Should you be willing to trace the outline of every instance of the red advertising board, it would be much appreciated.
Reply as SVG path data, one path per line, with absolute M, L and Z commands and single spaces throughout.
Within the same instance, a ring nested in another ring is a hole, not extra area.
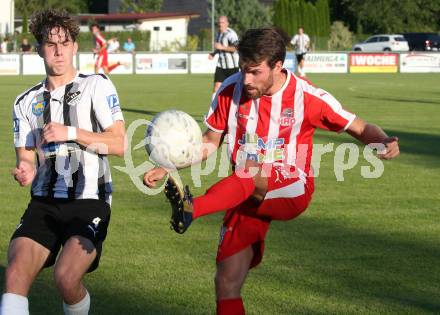
M 355 73 L 370 73 L 377 72 L 396 73 L 398 70 L 398 54 L 394 53 L 350 53 L 350 72 Z

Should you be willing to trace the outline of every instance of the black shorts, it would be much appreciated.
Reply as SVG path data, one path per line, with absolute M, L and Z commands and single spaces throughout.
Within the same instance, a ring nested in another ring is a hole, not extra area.
M 305 55 L 306 55 L 306 53 L 302 53 L 300 54 L 296 54 L 297 62 L 298 64 L 303 60 Z
M 214 77 L 214 82 L 222 82 L 228 77 L 238 72 L 239 70 L 239 68 L 224 69 L 219 67 L 216 67 L 216 69 Z
M 33 197 L 30 202 L 18 226 L 11 239 L 19 237 L 26 237 L 35 241 L 51 251 L 51 253 L 44 267 L 52 266 L 55 262 L 59 251 L 69 238 L 76 235 L 84 237 L 90 240 L 95 246 L 97 253 L 96 257 L 89 269 L 88 272 L 92 272 L 98 267 L 102 249 L 102 244 L 106 237 L 111 212 L 109 204 L 102 200 L 88 199 L 69 200 L 65 199 L 57 199 L 42 197 Z

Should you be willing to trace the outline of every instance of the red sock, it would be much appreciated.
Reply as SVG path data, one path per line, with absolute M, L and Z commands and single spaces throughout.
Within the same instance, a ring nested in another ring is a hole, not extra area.
M 217 303 L 217 315 L 245 315 L 245 311 L 242 300 L 241 298 L 237 298 L 235 299 L 230 299 L 218 300 Z
M 231 175 L 223 179 L 208 189 L 205 195 L 193 199 L 193 208 L 194 206 L 193 218 L 232 208 L 238 205 L 247 199 L 253 193 L 255 186 L 252 177 L 241 178 L 234 173 Z
M 118 63 L 113 64 L 109 66 L 108 67 L 108 71 L 110 72 L 120 65 L 119 61 Z

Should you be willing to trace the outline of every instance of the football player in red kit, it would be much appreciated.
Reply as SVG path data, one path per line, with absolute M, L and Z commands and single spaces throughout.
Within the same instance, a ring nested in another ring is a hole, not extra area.
M 95 45 L 93 51 L 97 56 L 95 64 L 95 73 L 98 73 L 101 67 L 106 75 L 113 70 L 121 64 L 120 62 L 110 65 L 109 66 L 108 61 L 107 42 L 101 32 L 98 24 L 93 24 L 89 27 L 94 37 Z
M 225 138 L 234 172 L 210 187 L 204 195 L 192 198 L 187 189 L 183 190 L 172 178 L 168 179 L 165 191 L 174 211 L 181 211 L 183 215 L 181 224 L 174 229 L 181 234 L 186 230 L 193 219 L 220 211 L 226 211 L 220 235 L 217 257 L 217 270 L 215 278 L 217 315 L 240 315 L 245 313 L 241 295 L 241 290 L 249 270 L 259 264 L 263 256 L 265 236 L 272 220 L 290 220 L 301 214 L 309 205 L 314 189 L 314 179 L 311 170 L 313 135 L 316 128 L 337 132 L 346 132 L 364 144 L 377 143 L 383 144 L 387 151 L 379 154 L 379 158 L 390 159 L 399 155 L 398 138 L 387 136 L 381 128 L 367 123 L 344 109 L 338 101 L 327 92 L 298 77 L 283 67 L 289 38 L 281 31 L 274 28 L 248 29 L 238 46 L 241 71 L 224 81 L 212 103 L 205 121 L 207 128 L 202 141 L 217 149 Z M 151 188 L 168 173 L 163 168 L 155 167 L 144 174 L 144 184 Z M 203 160 L 214 150 L 203 153 Z

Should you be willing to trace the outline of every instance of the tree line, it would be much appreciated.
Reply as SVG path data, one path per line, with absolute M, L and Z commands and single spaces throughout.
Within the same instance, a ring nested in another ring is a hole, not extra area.
M 264 5 L 262 0 L 215 0 L 216 16 L 224 14 L 228 16 L 232 25 L 240 33 L 249 28 L 275 25 L 284 29 L 289 35 L 293 35 L 299 26 L 303 26 L 309 35 L 323 37 L 329 35 L 331 22 L 336 21 L 342 21 L 353 32 L 360 34 L 387 33 L 418 32 L 427 31 L 436 32 L 440 31 L 440 0 L 276 0 L 270 5 Z M 27 20 L 30 14 L 40 9 L 51 7 L 64 8 L 72 13 L 87 13 L 90 7 L 101 0 L 15 0 L 16 15 L 23 18 L 23 29 L 27 29 Z M 121 0 L 119 12 L 155 12 L 160 11 L 164 0 Z M 210 9 L 212 0 L 204 0 Z

